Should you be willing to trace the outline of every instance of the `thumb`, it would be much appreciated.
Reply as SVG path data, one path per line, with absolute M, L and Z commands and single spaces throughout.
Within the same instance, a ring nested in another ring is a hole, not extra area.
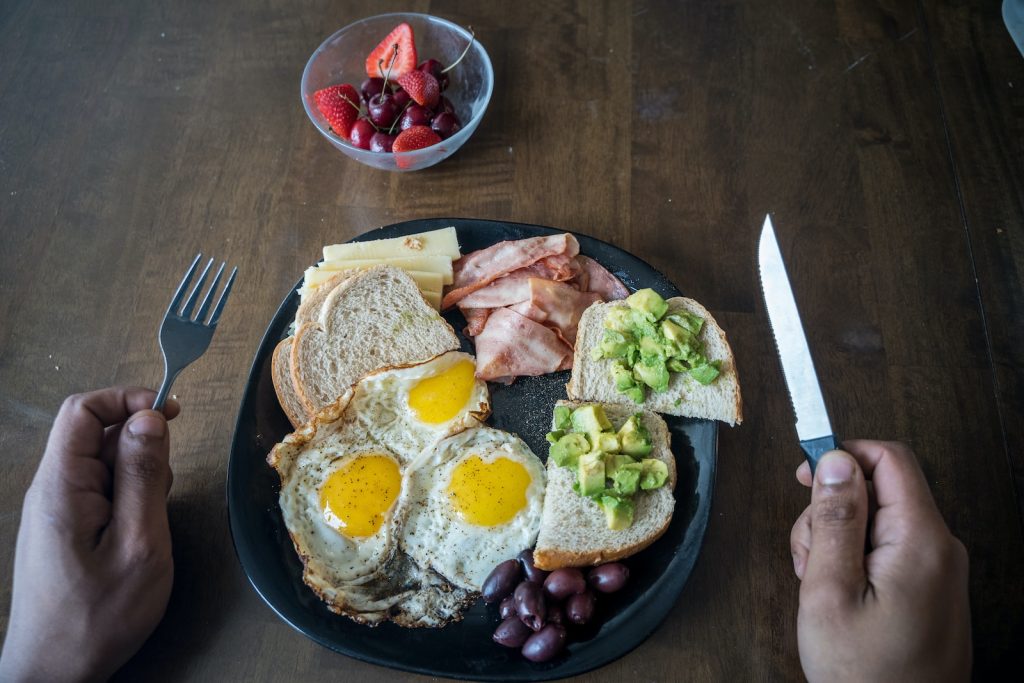
M 142 538 L 154 539 L 168 533 L 166 498 L 172 479 L 169 463 L 169 436 L 165 417 L 158 411 L 144 410 L 132 415 L 121 430 L 113 465 L 113 520 L 119 531 L 132 541 Z
M 811 591 L 821 590 L 841 598 L 860 598 L 866 585 L 865 564 L 865 543 L 867 527 L 868 497 L 864 475 L 854 457 L 843 451 L 831 451 L 823 456 L 816 469 L 813 485 L 810 516 L 811 538 L 804 579 L 801 589 Z

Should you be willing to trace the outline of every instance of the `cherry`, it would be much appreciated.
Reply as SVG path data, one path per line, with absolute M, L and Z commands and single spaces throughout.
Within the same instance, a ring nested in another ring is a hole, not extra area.
M 430 125 L 431 118 L 428 109 L 416 104 L 411 104 L 406 109 L 400 120 L 399 126 L 402 131 L 416 125 Z
M 374 126 L 366 118 L 360 117 L 353 126 L 350 133 L 350 142 L 356 147 L 362 149 L 370 149 L 370 142 L 372 137 L 376 132 Z
M 395 104 L 393 97 L 387 94 L 372 95 L 368 101 L 368 107 L 369 119 L 379 128 L 386 128 L 391 126 L 399 112 L 399 108 Z
M 443 65 L 436 59 L 430 58 L 420 64 L 417 68 L 417 70 L 432 74 L 438 82 L 440 91 L 444 91 L 448 87 L 449 81 L 448 77 L 445 72 Z
M 431 127 L 442 139 L 446 139 L 461 129 L 461 124 L 455 114 L 450 112 L 445 111 L 438 114 L 433 120 Z
M 378 152 L 391 153 L 394 141 L 397 135 L 390 135 L 384 132 L 379 131 L 374 133 L 370 139 L 369 148 L 371 151 Z
M 373 95 L 378 95 L 383 93 L 385 85 L 384 79 L 377 77 L 370 77 L 363 81 L 360 88 L 363 100 L 368 102 Z
M 401 110 L 407 105 L 411 98 L 408 92 L 401 88 L 397 88 L 394 92 L 392 96 L 396 106 Z
M 437 112 L 446 112 L 454 114 L 455 112 L 455 108 L 451 101 L 445 96 L 441 96 L 437 108 Z

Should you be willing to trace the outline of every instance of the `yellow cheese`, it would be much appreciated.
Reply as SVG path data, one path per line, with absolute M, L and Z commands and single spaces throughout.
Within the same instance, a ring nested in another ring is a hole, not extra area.
M 404 271 L 410 276 L 420 289 L 440 293 L 443 287 L 443 277 L 438 273 L 419 271 Z M 305 270 L 303 289 L 309 290 L 318 286 L 336 275 L 340 271 L 329 271 L 314 267 Z M 366 268 L 356 268 L 352 270 L 360 270 Z
M 425 291 L 420 291 L 429 304 L 439 311 L 441 307 L 442 297 L 441 292 Z
M 441 229 L 403 237 L 325 246 L 323 250 L 324 261 L 363 259 L 382 259 L 423 255 L 443 255 L 453 259 L 460 258 L 460 253 L 455 227 Z
M 368 267 L 383 264 L 390 265 L 409 271 L 436 272 L 442 275 L 444 284 L 452 284 L 453 278 L 452 259 L 445 255 L 431 255 L 414 256 L 374 259 L 339 260 L 322 262 L 317 266 L 320 270 L 331 271 L 337 271 L 352 268 Z

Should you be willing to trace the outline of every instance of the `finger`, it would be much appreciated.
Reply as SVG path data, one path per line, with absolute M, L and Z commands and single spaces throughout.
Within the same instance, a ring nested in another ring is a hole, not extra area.
M 811 506 L 807 506 L 793 525 L 790 538 L 791 552 L 794 564 L 794 571 L 798 579 L 803 580 L 805 572 L 807 558 L 809 554 L 811 539 Z
M 796 470 L 796 477 L 799 483 L 809 488 L 812 486 L 813 480 L 813 476 L 810 469 L 809 463 L 805 459 Z
M 863 473 L 853 457 L 842 451 L 830 451 L 823 456 L 816 469 L 812 493 L 810 520 L 811 528 L 810 544 L 801 593 L 819 591 L 829 596 L 830 600 L 855 600 L 863 594 L 866 583 L 864 551 L 867 528 L 867 492 Z
M 168 533 L 166 499 L 171 480 L 169 462 L 169 439 L 166 421 L 160 412 L 144 410 L 132 415 L 121 432 L 114 458 L 113 511 L 112 526 L 129 544 L 141 539 L 153 538 Z
M 62 405 L 52 427 L 44 459 L 71 457 L 97 457 L 105 428 L 125 421 L 130 415 L 150 407 L 156 395 L 152 390 L 135 387 L 115 387 L 69 396 Z M 177 403 L 168 402 L 168 408 L 165 413 L 168 420 L 181 411 Z
M 904 444 L 897 442 L 888 442 L 864 440 L 852 440 L 844 442 L 844 446 L 860 465 L 866 477 L 872 481 L 879 509 L 894 505 L 912 506 L 920 511 L 938 515 L 938 511 L 923 473 L 912 451 Z

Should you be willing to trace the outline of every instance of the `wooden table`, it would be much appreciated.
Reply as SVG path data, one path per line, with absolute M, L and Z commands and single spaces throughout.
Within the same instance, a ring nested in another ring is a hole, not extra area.
M 396 680 L 396 673 L 330 653 L 287 627 L 255 595 L 236 560 L 227 524 L 224 477 L 236 408 L 258 340 L 278 304 L 325 243 L 339 242 L 378 225 L 419 217 L 468 216 L 540 223 L 596 235 L 646 259 L 715 312 L 736 349 L 746 404 L 745 424 L 721 431 L 717 483 L 711 520 L 697 567 L 667 622 L 638 650 L 592 675 L 592 680 L 772 680 L 801 678 L 794 631 L 798 588 L 787 547 L 790 526 L 809 499 L 792 475 L 799 461 L 792 415 L 763 309 L 755 265 L 756 237 L 765 213 L 773 212 L 834 423 L 843 435 L 907 440 L 917 450 L 946 520 L 970 550 L 976 669 L 979 679 L 1024 669 L 1024 499 L 1024 61 L 1005 30 L 994 2 L 600 2 L 327 2 L 121 3 L 10 1 L 0 11 L 0 613 L 7 614 L 13 547 L 21 503 L 58 404 L 66 394 L 115 383 L 158 384 L 162 368 L 154 334 L 172 288 L 189 260 L 200 249 L 239 265 L 240 277 L 212 348 L 174 386 L 185 412 L 173 425 L 171 516 L 176 562 L 176 586 L 162 626 L 122 673 L 123 680 Z M 489 111 L 469 145 L 436 168 L 407 175 L 371 171 L 336 152 L 307 120 L 297 95 L 308 54 L 332 31 L 362 16 L 412 7 L 473 26 L 495 62 L 496 87 Z

